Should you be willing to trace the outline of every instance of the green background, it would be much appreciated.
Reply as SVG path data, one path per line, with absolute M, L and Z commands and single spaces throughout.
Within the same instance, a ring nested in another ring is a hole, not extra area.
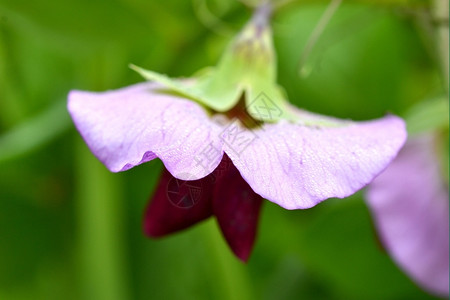
M 127 66 L 131 63 L 172 76 L 188 76 L 202 68 L 216 63 L 224 46 L 250 16 L 251 11 L 238 1 L 60 0 L 0 0 L 0 299 L 432 299 L 399 270 L 378 242 L 362 191 L 347 199 L 331 199 L 309 210 L 287 211 L 265 200 L 263 207 L 258 239 L 249 263 L 244 265 L 232 255 L 213 220 L 209 220 L 181 233 L 159 240 L 149 240 L 142 234 L 141 225 L 144 208 L 155 186 L 162 164 L 156 160 L 123 173 L 111 174 L 91 154 L 72 124 L 65 107 L 69 90 L 76 89 L 100 91 L 118 88 L 143 80 Z M 442 95 L 443 86 L 433 34 L 433 26 L 426 26 L 429 14 L 427 1 L 345 1 L 315 46 L 304 66 L 308 76 L 298 77 L 298 62 L 308 39 L 326 6 L 326 1 L 295 1 L 278 12 L 273 22 L 278 59 L 279 81 L 295 105 L 315 112 L 358 120 L 381 117 L 388 112 L 403 115 L 413 104 Z

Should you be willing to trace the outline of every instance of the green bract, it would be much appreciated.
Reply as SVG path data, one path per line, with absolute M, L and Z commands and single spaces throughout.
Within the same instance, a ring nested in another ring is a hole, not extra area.
M 245 98 L 245 105 L 248 112 L 254 119 L 266 122 L 275 122 L 281 119 L 294 119 L 287 106 L 287 102 L 281 88 L 276 84 L 276 57 L 272 40 L 272 34 L 269 26 L 253 20 L 249 22 L 230 44 L 221 58 L 217 66 L 204 74 L 191 80 L 173 79 L 161 74 L 134 66 L 130 66 L 148 80 L 155 81 L 178 93 L 218 112 L 225 112 L 237 105 L 243 94 Z

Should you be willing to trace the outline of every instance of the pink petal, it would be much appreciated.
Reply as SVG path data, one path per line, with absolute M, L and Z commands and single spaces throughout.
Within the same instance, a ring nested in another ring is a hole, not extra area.
M 423 136 L 419 138 L 410 139 L 394 161 L 381 175 L 377 177 L 369 187 L 367 193 L 367 200 L 374 216 L 376 225 L 383 243 L 396 262 L 421 286 L 431 292 L 443 296 L 449 295 L 449 192 L 440 175 L 439 166 L 433 150 L 434 142 L 432 136 Z
M 159 86 L 155 84 L 144 83 L 113 91 L 98 93 L 78 91 L 72 91 L 69 95 L 68 109 L 77 128 L 93 153 L 113 172 L 123 171 L 158 157 L 163 161 L 167 169 L 178 178 L 192 180 L 204 177 L 213 171 L 220 162 L 222 154 L 222 142 L 219 137 L 220 126 L 210 121 L 209 117 L 204 109 L 194 102 L 177 97 L 173 95 L 158 93 Z M 204 151 L 208 156 L 207 163 L 202 163 Z
M 183 181 L 175 178 L 165 169 L 164 169 L 158 185 L 154 194 L 146 210 L 144 218 L 144 231 L 148 236 L 155 237 L 160 237 L 186 228 L 211 216 L 212 214 L 212 175 L 208 176 L 199 180 L 191 181 Z
M 237 257 L 246 262 L 249 257 L 255 241 L 257 230 L 262 198 L 252 190 L 248 184 L 243 179 L 228 157 L 224 155 L 223 160 L 214 174 L 216 177 L 216 182 L 214 191 L 213 210 L 223 234 L 230 247 Z
M 352 194 L 366 185 L 386 167 L 394 158 L 406 139 L 405 123 L 400 119 L 394 116 L 387 116 L 381 119 L 365 122 L 355 122 L 341 121 L 334 127 L 318 126 L 314 127 L 282 121 L 276 124 L 267 124 L 254 132 L 256 136 L 243 151 L 236 151 L 236 146 L 226 142 L 225 150 L 242 176 L 255 192 L 267 199 L 287 209 L 300 209 L 309 208 L 328 198 L 333 197 L 343 198 Z M 320 117 L 324 123 L 336 123 L 336 119 Z

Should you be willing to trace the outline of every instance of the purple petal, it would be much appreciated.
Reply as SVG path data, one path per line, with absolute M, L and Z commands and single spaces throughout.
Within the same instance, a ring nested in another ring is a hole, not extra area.
M 170 174 L 166 169 L 164 169 L 155 192 L 146 210 L 144 220 L 144 231 L 148 236 L 155 237 L 160 237 L 186 228 L 211 216 L 212 214 L 212 175 L 206 177 L 198 180 L 190 181 L 185 181 L 177 179 Z
M 169 171 L 180 179 L 191 180 L 201 178 L 212 172 L 220 162 L 222 154 L 222 142 L 219 137 L 220 126 L 210 121 L 209 117 L 204 109 L 194 102 L 168 94 L 158 93 L 159 85 L 144 83 L 113 91 L 99 93 L 72 91 L 69 95 L 68 109 L 77 128 L 93 153 L 113 172 L 123 171 L 150 160 L 159 157 Z M 208 164 L 199 163 L 199 155 L 207 150 L 208 145 L 213 149 L 218 149 L 216 155 L 209 155 Z
M 226 144 L 225 150 L 243 177 L 249 184 L 254 191 L 263 197 L 287 209 L 300 209 L 309 208 L 328 198 L 333 197 L 343 198 L 352 194 L 366 185 L 388 165 L 394 158 L 406 139 L 406 133 L 404 121 L 394 116 L 387 116 L 381 119 L 365 122 L 358 122 L 340 121 L 339 126 L 332 127 L 322 126 L 313 127 L 281 121 L 276 124 L 266 124 L 260 129 L 254 131 L 256 137 L 244 150 L 229 143 Z M 336 119 L 322 118 L 323 123 L 336 123 Z M 321 123 L 315 120 L 316 124 Z
M 230 247 L 237 257 L 246 262 L 249 257 L 255 241 L 257 230 L 262 198 L 252 190 L 248 184 L 243 179 L 228 157 L 225 154 L 221 163 L 214 173 L 216 177 L 216 182 L 214 191 L 213 210 L 223 234 Z
M 383 243 L 388 251 L 399 266 L 403 269 L 422 287 L 433 293 L 444 296 L 449 296 L 449 193 L 448 188 L 440 177 L 439 166 L 433 150 L 434 142 L 431 136 L 423 136 L 419 138 L 410 139 L 394 161 L 385 171 L 372 182 L 367 191 L 367 200 L 374 216 L 376 225 Z

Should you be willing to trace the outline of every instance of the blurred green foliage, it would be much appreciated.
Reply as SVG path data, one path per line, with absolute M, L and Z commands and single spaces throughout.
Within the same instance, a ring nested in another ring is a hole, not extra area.
M 127 67 L 130 62 L 172 76 L 188 76 L 203 67 L 215 64 L 226 43 L 250 15 L 250 11 L 237 1 L 205 1 L 89 0 L 0 0 L 0 299 L 433 299 L 413 284 L 394 264 L 378 243 L 362 193 L 346 199 L 332 199 L 306 211 L 286 211 L 266 201 L 263 212 L 258 241 L 249 264 L 244 266 L 231 254 L 212 220 L 170 237 L 158 241 L 146 239 L 141 232 L 141 216 L 163 165 L 157 161 L 145 164 L 124 173 L 110 174 L 91 154 L 74 128 L 64 107 L 67 93 L 70 89 L 103 90 L 117 88 L 141 81 L 140 77 Z M 351 1 L 340 8 L 315 46 L 304 67 L 307 76 L 298 77 L 298 62 L 309 36 L 324 10 L 326 2 L 293 1 L 274 18 L 275 41 L 279 60 L 279 80 L 293 103 L 308 110 L 344 118 L 365 119 L 380 117 L 387 112 L 402 114 L 414 104 L 444 94 L 431 34 L 420 26 L 428 11 L 425 1 Z

